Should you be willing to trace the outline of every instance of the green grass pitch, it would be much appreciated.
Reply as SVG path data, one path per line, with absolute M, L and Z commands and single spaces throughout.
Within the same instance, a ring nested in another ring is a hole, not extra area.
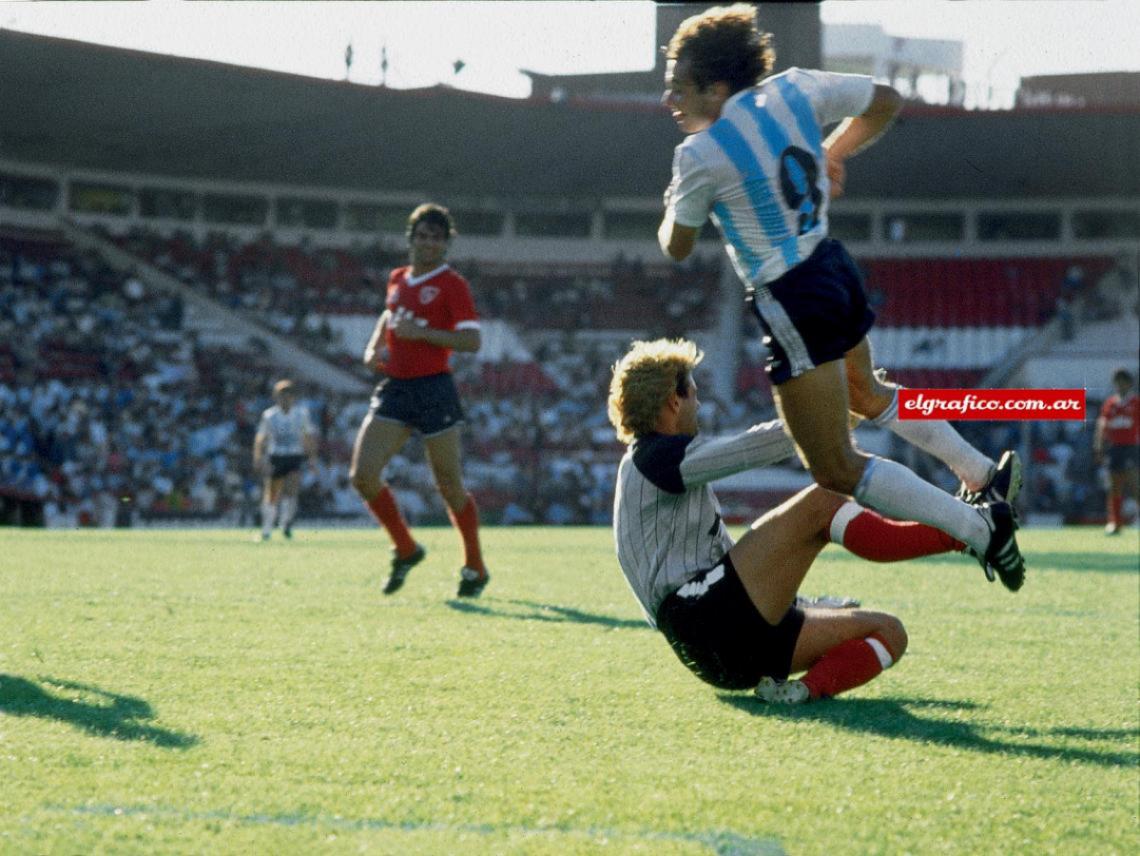
M 479 601 L 455 601 L 459 539 L 449 528 L 418 531 L 430 553 L 396 596 L 382 597 L 388 547 L 376 530 L 304 531 L 291 542 L 252 543 L 247 531 L 0 531 L 0 853 L 743 854 L 1132 854 L 1140 851 L 1137 692 L 1140 675 L 1137 532 L 1110 540 L 1094 529 L 1022 531 L 1020 539 L 1030 565 L 1026 587 L 1015 595 L 985 581 L 976 563 L 955 555 L 888 566 L 866 564 L 830 546 L 806 580 L 803 592 L 853 595 L 902 617 L 912 638 L 908 656 L 880 678 L 842 698 L 798 708 L 769 709 L 740 693 L 718 692 L 693 678 L 645 624 L 617 568 L 607 529 L 485 529 L 483 539 L 494 577 Z

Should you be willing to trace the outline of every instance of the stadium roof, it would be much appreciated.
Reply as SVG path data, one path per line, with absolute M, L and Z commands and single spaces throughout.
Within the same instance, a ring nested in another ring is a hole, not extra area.
M 0 158 L 69 168 L 359 190 L 424 192 L 439 196 L 595 200 L 607 197 L 658 197 L 668 179 L 673 148 L 681 138 L 664 109 L 570 99 L 561 103 L 482 96 L 443 87 L 408 91 L 336 82 L 0 30 Z M 1140 196 L 1140 110 L 977 112 L 909 106 L 890 135 L 849 165 L 849 194 L 854 198 L 969 198 Z

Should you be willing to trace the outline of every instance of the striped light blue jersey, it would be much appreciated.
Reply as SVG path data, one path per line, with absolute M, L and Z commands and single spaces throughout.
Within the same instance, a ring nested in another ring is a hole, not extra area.
M 829 184 L 822 144 L 824 126 L 864 112 L 871 102 L 875 85 L 870 77 L 791 68 L 727 99 L 720 116 L 709 128 L 686 138 L 675 150 L 672 181 L 666 194 L 667 208 L 677 224 L 699 228 L 710 216 L 721 231 L 735 269 L 746 285 L 770 282 L 804 260 L 827 234 Z

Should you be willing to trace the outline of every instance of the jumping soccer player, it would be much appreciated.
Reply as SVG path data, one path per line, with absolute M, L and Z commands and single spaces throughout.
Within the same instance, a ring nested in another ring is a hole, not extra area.
M 464 558 L 457 595 L 477 598 L 489 580 L 479 544 L 478 513 L 474 498 L 465 490 L 462 480 L 459 431 L 464 415 L 449 364 L 452 351 L 477 352 L 481 345 L 479 320 L 468 282 L 445 262 L 446 253 L 456 229 L 447 208 L 431 203 L 418 206 L 410 215 L 407 226 L 411 265 L 393 270 L 387 288 L 386 308 L 380 317 L 364 353 L 364 364 L 387 375 L 377 386 L 355 442 L 350 469 L 351 482 L 379 523 L 386 529 L 394 544 L 390 575 L 383 592 L 390 595 L 401 588 L 409 571 L 425 557 L 424 547 L 414 541 L 393 494 L 382 476 L 384 468 L 413 432 L 420 432 L 436 485 L 463 542 Z
M 316 435 L 306 408 L 297 403 L 292 381 L 284 379 L 274 384 L 273 391 L 275 404 L 263 412 L 255 437 L 253 451 L 253 471 L 265 473 L 261 509 L 262 526 L 260 540 L 269 540 L 280 509 L 279 520 L 284 538 L 292 538 L 292 527 L 297 511 L 301 467 L 306 457 L 315 468 L 317 450 Z
M 871 680 L 903 655 L 908 641 L 902 623 L 894 615 L 858 609 L 823 609 L 797 605 L 797 590 L 816 556 L 830 540 L 856 554 L 875 561 L 896 561 L 962 549 L 966 546 L 931 526 L 887 519 L 814 484 L 755 522 L 750 531 L 735 543 L 725 527 L 710 481 L 791 457 L 795 448 L 778 421 L 758 425 L 734 437 L 697 442 L 699 401 L 692 371 L 703 355 L 690 340 L 636 342 L 613 369 L 607 411 L 619 439 L 630 446 L 618 469 L 613 522 L 618 561 L 650 624 L 661 630 L 682 662 L 704 681 L 725 689 L 754 689 L 764 701 L 789 704 L 838 694 Z M 789 673 L 807 671 L 800 681 L 787 681 Z
M 677 148 L 658 238 L 663 251 L 678 262 L 691 254 L 699 230 L 710 216 L 719 228 L 769 345 L 768 371 L 780 412 L 814 481 L 895 519 L 915 517 L 966 543 L 992 581 L 995 571 L 1007 588 L 1017 590 L 1024 584 L 1024 562 L 1017 545 L 1012 504 L 1020 488 L 1020 464 L 1014 452 L 1006 452 L 998 465 L 972 447 L 945 421 L 898 421 L 897 387 L 876 378 L 867 334 L 874 320 L 858 270 L 840 243 L 827 237 L 828 199 L 843 192 L 846 159 L 873 143 L 893 121 L 902 100 L 894 88 L 874 84 L 870 77 L 794 69 L 768 78 L 774 58 L 767 35 L 758 30 L 752 6 L 715 7 L 682 23 L 668 44 L 665 102 L 686 138 Z M 849 433 L 849 411 L 886 428 L 946 463 L 964 483 L 956 499 L 897 463 L 856 450 Z M 842 120 L 825 140 L 821 127 Z
M 1106 535 L 1118 535 L 1124 524 L 1123 504 L 1126 495 L 1140 502 L 1138 471 L 1140 467 L 1140 398 L 1134 388 L 1134 377 L 1129 370 L 1120 367 L 1112 376 L 1115 392 L 1105 400 L 1096 423 L 1094 439 L 1094 454 L 1098 464 L 1106 459 L 1110 485 L 1107 494 L 1107 514 Z

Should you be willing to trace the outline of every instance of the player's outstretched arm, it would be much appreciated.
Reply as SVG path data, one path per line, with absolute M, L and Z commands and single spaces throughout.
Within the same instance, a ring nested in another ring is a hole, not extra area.
M 743 471 L 773 464 L 789 459 L 795 452 L 794 444 L 786 432 L 782 421 L 776 420 L 754 426 L 739 434 L 692 444 L 687 450 L 680 466 L 682 481 L 687 489 Z
M 826 153 L 828 174 L 832 185 L 832 198 L 842 195 L 845 182 L 845 160 L 858 153 L 872 144 L 884 133 L 897 116 L 902 104 L 901 95 L 891 86 L 876 83 L 871 103 L 861 115 L 844 119 L 823 144 Z

